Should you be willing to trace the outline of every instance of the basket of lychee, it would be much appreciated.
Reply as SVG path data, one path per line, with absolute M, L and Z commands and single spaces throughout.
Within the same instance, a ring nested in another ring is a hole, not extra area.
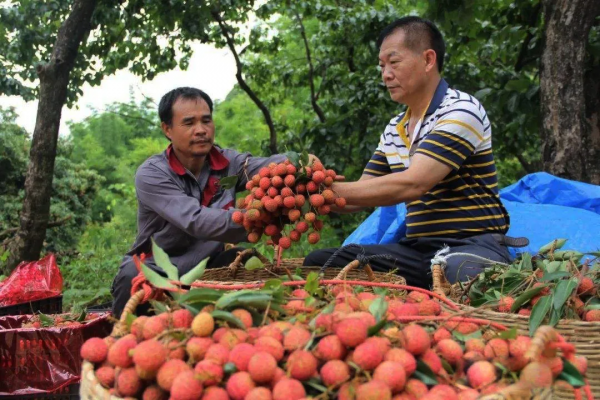
M 310 244 L 316 244 L 320 239 L 320 232 L 323 228 L 323 222 L 319 217 L 329 214 L 332 206 L 344 208 L 346 204 L 345 199 L 336 195 L 330 188 L 338 175 L 333 169 L 325 169 L 321 162 L 315 161 L 309 165 L 295 165 L 289 160 L 278 164 L 273 163 L 263 168 L 247 182 L 246 187 L 250 192 L 245 198 L 238 199 L 236 206 L 241 211 L 235 211 L 232 215 L 232 220 L 236 223 L 244 226 L 248 233 L 247 239 L 251 244 L 259 241 L 263 235 L 269 236 L 274 245 L 278 245 L 283 249 L 289 248 L 293 242 L 298 242 L 303 234 L 307 234 L 307 239 Z
M 600 397 L 600 354 L 592 343 L 600 342 L 600 298 L 597 291 L 600 286 L 600 264 L 599 259 L 582 261 L 584 254 L 569 250 L 560 250 L 567 240 L 557 239 L 541 248 L 535 257 L 525 252 L 510 265 L 496 265 L 488 268 L 469 282 L 454 285 L 449 292 L 451 298 L 458 303 L 463 310 L 474 316 L 498 322 L 517 329 L 519 333 L 530 334 L 541 324 L 548 324 L 555 327 L 564 338 L 575 345 L 579 354 L 586 356 L 590 362 L 590 384 L 595 396 Z M 442 284 L 434 279 L 434 290 L 441 291 Z M 439 268 L 433 274 L 439 277 Z
M 584 386 L 585 359 L 575 355 L 573 346 L 563 341 L 553 328 L 541 327 L 532 340 L 490 322 L 446 314 L 437 307 L 431 307 L 434 314 L 416 315 L 405 305 L 433 301 L 434 295 L 425 291 L 399 298 L 392 293 L 370 294 L 363 299 L 371 301 L 366 311 L 356 311 L 347 305 L 363 296 L 345 285 L 326 293 L 323 287 L 308 287 L 284 293 L 271 285 L 269 290 L 226 292 L 221 296 L 208 289 L 191 289 L 187 296 L 197 306 L 179 309 L 173 304 L 161 307 L 165 311 L 157 315 L 135 317 L 125 312 L 119 323 L 127 328 L 105 339 L 91 339 L 82 346 L 81 353 L 84 360 L 80 395 L 85 399 L 122 398 L 189 400 L 212 399 L 259 400 L 335 399 L 475 399 L 482 395 L 498 393 L 526 394 L 524 398 L 550 398 L 550 388 L 560 379 L 564 385 Z M 301 299 L 305 306 L 287 314 L 280 305 Z M 206 299 L 207 305 L 199 309 L 200 299 Z

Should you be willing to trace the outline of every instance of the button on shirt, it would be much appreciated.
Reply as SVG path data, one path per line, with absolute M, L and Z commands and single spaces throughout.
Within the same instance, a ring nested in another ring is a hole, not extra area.
M 442 78 L 425 113 L 416 125 L 411 144 L 407 132 L 411 112 L 410 108 L 392 119 L 381 136 L 379 144 L 363 173 L 370 175 L 380 176 L 409 169 L 412 156 L 417 153 L 430 157 L 449 166 L 452 170 L 443 180 L 418 200 L 407 203 L 406 238 L 429 236 L 467 237 L 487 233 L 507 233 L 509 225 L 509 216 L 498 195 L 498 182 L 492 148 L 491 126 L 484 108 L 473 96 L 448 87 L 447 82 Z
M 135 178 L 135 184 L 138 203 L 138 234 L 134 244 L 123 260 L 124 263 L 131 261 L 131 256 L 151 253 L 151 237 L 168 254 L 173 264 L 177 266 L 181 274 L 187 272 L 204 259 L 223 251 L 225 242 L 237 243 L 246 240 L 246 232 L 243 227 L 232 222 L 232 216 L 236 192 L 243 191 L 249 178 L 271 162 L 279 163 L 287 158 L 282 155 L 275 155 L 267 158 L 261 157 L 253 157 L 249 154 L 213 146 L 198 178 L 184 168 L 170 146 L 162 153 L 151 157 L 138 168 Z M 219 185 L 219 179 L 234 175 L 239 179 L 234 188 L 224 189 Z M 151 256 L 147 262 L 153 264 Z

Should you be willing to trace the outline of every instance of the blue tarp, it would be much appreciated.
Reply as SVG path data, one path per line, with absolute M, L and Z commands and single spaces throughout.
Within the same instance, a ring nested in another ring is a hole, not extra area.
M 501 190 L 500 196 L 510 215 L 511 222 L 508 235 L 518 237 L 523 236 L 529 238 L 530 242 L 529 246 L 517 250 L 535 254 L 540 247 L 557 238 L 569 239 L 564 248 L 581 252 L 596 251 L 600 250 L 600 186 L 562 179 L 546 173 L 534 173 L 524 177 L 516 183 Z M 404 236 L 406 231 L 405 218 L 406 207 L 402 204 L 397 206 L 379 207 L 345 240 L 344 245 L 351 243 L 366 244 L 379 244 L 394 243 Z

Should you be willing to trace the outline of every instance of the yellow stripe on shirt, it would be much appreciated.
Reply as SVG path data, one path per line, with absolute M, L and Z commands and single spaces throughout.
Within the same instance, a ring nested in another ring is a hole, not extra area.
M 460 166 L 453 162 L 440 155 L 439 155 L 428 150 L 419 148 L 415 151 L 418 153 L 424 153 L 429 155 L 433 157 L 458 169 L 460 168 Z
M 470 125 L 462 121 L 458 120 L 443 120 L 437 122 L 436 126 L 450 124 L 455 124 L 464 127 L 473 133 L 480 141 L 484 141 L 484 139 L 482 135 L 474 128 Z
M 419 226 L 435 224 L 451 222 L 459 222 L 476 221 L 505 218 L 505 215 L 503 214 L 499 215 L 495 215 L 478 217 L 458 218 L 443 219 L 441 220 L 424 221 L 407 224 L 407 226 Z

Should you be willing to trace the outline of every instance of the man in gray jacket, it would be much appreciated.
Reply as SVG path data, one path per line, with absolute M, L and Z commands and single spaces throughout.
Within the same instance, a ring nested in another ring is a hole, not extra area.
M 208 268 L 229 265 L 236 255 L 234 251 L 224 251 L 224 242 L 237 243 L 246 240 L 246 232 L 243 226 L 233 223 L 231 217 L 235 203 L 235 193 L 244 190 L 248 179 L 270 163 L 277 163 L 287 160 L 283 154 L 269 157 L 253 157 L 248 153 L 241 153 L 214 145 L 215 128 L 212 116 L 213 104 L 209 96 L 201 90 L 182 86 L 162 96 L 158 109 L 162 130 L 171 143 L 163 153 L 149 157 L 138 169 L 135 178 L 135 184 L 138 203 L 138 234 L 134 244 L 123 260 L 112 287 L 114 315 L 119 317 L 130 295 L 132 279 L 138 274 L 132 256 L 146 254 L 146 264 L 156 270 L 151 252 L 151 238 L 167 253 L 181 276 L 190 270 L 205 258 L 209 257 Z M 234 188 L 224 189 L 219 184 L 219 180 L 229 176 L 237 176 L 238 180 Z

